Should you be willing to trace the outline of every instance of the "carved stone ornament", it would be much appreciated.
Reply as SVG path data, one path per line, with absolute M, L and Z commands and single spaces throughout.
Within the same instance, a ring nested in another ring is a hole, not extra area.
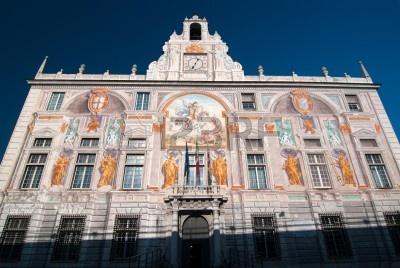
M 205 53 L 205 49 L 200 45 L 195 43 L 192 43 L 192 44 L 186 47 L 185 50 L 186 53 Z
M 305 90 L 300 89 L 296 89 L 296 90 L 291 91 L 292 102 L 295 109 L 300 113 L 304 115 L 310 114 L 313 109 L 313 102 L 311 97 L 307 91 Z
M 100 88 L 102 89 L 93 89 L 90 93 L 90 95 L 88 101 L 88 109 L 93 113 L 99 113 L 103 111 L 108 105 L 109 101 L 108 90 L 106 89 Z

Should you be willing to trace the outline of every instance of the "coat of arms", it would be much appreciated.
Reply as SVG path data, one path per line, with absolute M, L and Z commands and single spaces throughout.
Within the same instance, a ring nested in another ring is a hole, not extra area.
M 312 99 L 309 94 L 306 90 L 297 89 L 292 91 L 291 90 L 292 101 L 293 105 L 296 110 L 297 111 L 302 114 L 305 115 L 309 114 L 312 111 L 313 107 L 313 103 Z
M 107 106 L 109 102 L 108 90 L 106 89 L 93 89 L 90 94 L 88 101 L 88 109 L 93 113 L 98 113 L 103 111 Z

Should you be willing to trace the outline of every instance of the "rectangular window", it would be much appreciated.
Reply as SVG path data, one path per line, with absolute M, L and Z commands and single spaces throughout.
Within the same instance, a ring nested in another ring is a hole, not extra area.
M 33 145 L 33 147 L 50 147 L 52 142 L 52 138 L 35 138 Z
M 388 176 L 386 168 L 381 155 L 379 154 L 366 154 L 367 163 L 368 163 L 370 171 L 372 175 L 377 188 L 390 188 L 392 187 Z
M 349 110 L 352 112 L 362 112 L 361 105 L 360 107 L 359 101 L 357 95 L 345 95 Z
M 244 110 L 256 110 L 255 97 L 256 96 L 252 93 L 243 93 L 241 94 L 242 100 L 242 106 Z
M 19 261 L 21 257 L 22 252 L 26 235 L 28 228 L 30 220 L 30 216 L 8 216 L 0 239 L 0 260 L 4 262 L 7 261 Z
M 187 180 L 186 184 L 189 186 L 202 186 L 206 185 L 206 183 L 204 179 L 204 155 L 200 154 L 198 156 L 199 163 L 198 168 L 198 172 L 199 176 L 197 176 L 197 172 L 196 171 L 197 167 L 196 162 L 196 156 L 195 154 L 191 154 L 190 156 L 189 154 L 189 178 L 187 178 Z
M 63 92 L 53 92 L 51 96 L 47 107 L 47 111 L 59 111 L 63 101 L 65 93 Z
M 262 154 L 248 154 L 247 157 L 248 174 L 249 178 L 249 184 L 251 189 L 264 189 L 269 188 L 267 181 L 266 165 L 265 164 L 264 155 Z
M 47 154 L 31 154 L 29 157 L 25 170 L 23 178 L 21 185 L 21 189 L 34 189 L 39 187 L 39 185 L 44 168 L 45 163 L 47 158 Z
M 111 260 L 116 260 L 129 258 L 134 256 L 136 252 L 137 246 L 137 240 L 139 229 L 139 216 L 137 215 L 125 216 L 127 215 L 117 215 L 115 221 L 111 251 Z
M 253 233 L 253 237 L 255 246 L 256 257 L 264 259 L 278 259 L 280 256 L 280 245 L 275 216 L 274 215 L 264 216 L 266 215 L 252 216 Z
M 144 161 L 145 157 L 142 153 L 141 155 L 135 154 L 131 154 L 126 156 L 126 160 L 124 172 L 123 185 L 123 189 L 141 189 L 142 187 L 142 183 L 144 171 Z
M 96 155 L 94 154 L 78 154 L 73 179 L 72 188 L 74 189 L 78 189 L 89 188 L 90 186 L 93 171 Z
M 308 160 L 312 178 L 313 184 L 315 188 L 330 188 L 331 186 L 328 170 L 326 163 L 325 158 L 323 154 L 308 154 Z
M 320 139 L 304 139 L 304 143 L 306 148 L 317 148 L 321 147 L 321 143 Z
M 128 146 L 129 148 L 140 149 L 146 148 L 146 139 L 144 138 L 129 138 L 128 142 Z
M 328 257 L 332 259 L 337 258 L 347 258 L 352 256 L 352 251 L 350 241 L 343 222 L 341 214 L 331 214 L 329 215 L 320 215 L 321 227 L 325 245 Z
M 136 110 L 141 111 L 147 111 L 149 107 L 149 103 L 150 93 L 146 92 L 138 92 L 136 96 Z
M 392 212 L 388 213 L 384 213 L 385 220 L 388 228 L 389 233 L 396 255 L 400 255 L 400 212 Z
M 62 216 L 58 230 L 52 256 L 52 261 L 70 261 L 74 262 L 79 260 L 80 249 L 82 236 L 84 229 L 86 216 Z
M 263 150 L 263 144 L 262 139 L 246 139 L 245 141 L 246 149 L 250 151 L 252 151 Z
M 363 147 L 370 148 L 374 147 L 378 147 L 378 145 L 375 139 L 360 139 L 361 146 Z
M 99 143 L 99 138 L 82 138 L 80 145 L 82 147 L 98 147 Z

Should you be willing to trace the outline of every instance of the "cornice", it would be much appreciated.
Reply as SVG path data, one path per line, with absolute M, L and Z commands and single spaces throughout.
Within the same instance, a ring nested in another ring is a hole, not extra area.
M 29 80 L 27 81 L 29 85 L 50 86 L 97 86 L 124 87 L 147 88 L 151 87 L 164 88 L 168 88 L 187 87 L 199 89 L 207 88 L 207 90 L 212 90 L 213 88 L 224 89 L 246 89 L 253 88 L 256 90 L 262 88 L 268 88 L 272 89 L 285 87 L 290 88 L 296 87 L 297 88 L 315 88 L 338 89 L 353 89 L 378 90 L 382 84 L 376 83 L 351 83 L 329 82 L 324 83 L 320 82 L 301 82 L 297 81 L 289 82 L 263 81 L 259 81 L 255 82 L 251 81 L 156 81 L 154 80 L 140 81 L 102 80 L 40 80 Z

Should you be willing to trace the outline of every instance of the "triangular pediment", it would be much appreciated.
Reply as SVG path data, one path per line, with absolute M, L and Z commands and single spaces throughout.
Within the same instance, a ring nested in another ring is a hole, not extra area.
M 375 138 L 376 136 L 375 132 L 371 130 L 363 128 L 363 129 L 358 130 L 352 133 L 353 136 L 358 137 L 362 137 Z

